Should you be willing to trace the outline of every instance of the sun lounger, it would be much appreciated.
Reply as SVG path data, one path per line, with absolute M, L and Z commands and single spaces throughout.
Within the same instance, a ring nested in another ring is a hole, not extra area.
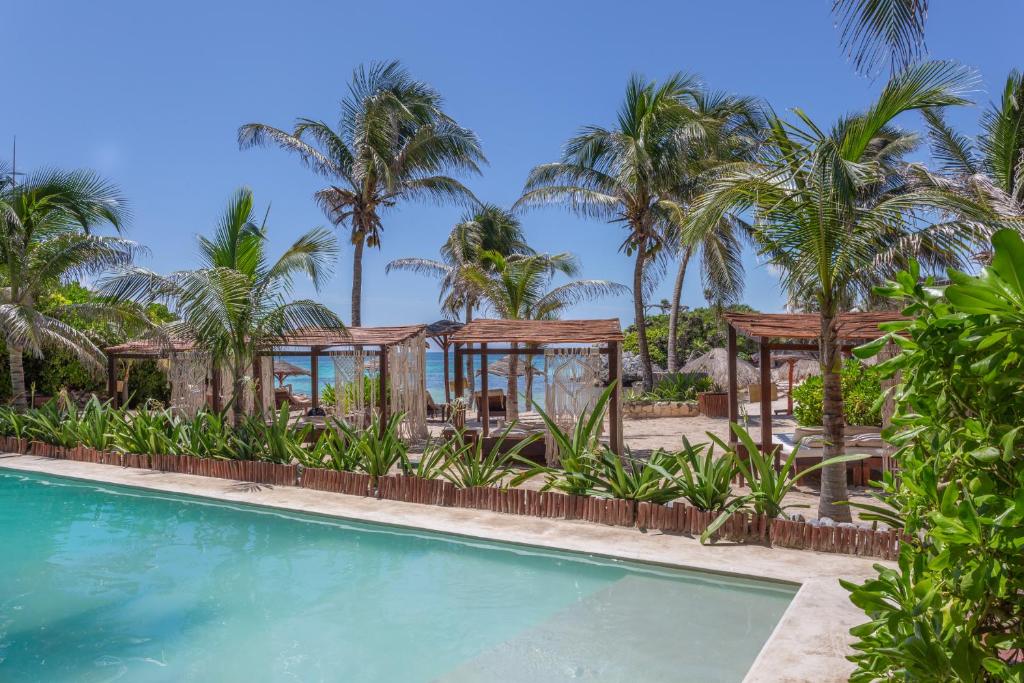
M 438 417 L 442 420 L 447 420 L 450 407 L 448 404 L 437 404 L 432 397 L 431 393 L 426 391 L 426 407 L 428 419 Z
M 506 395 L 502 389 L 493 389 L 488 391 L 488 412 L 489 418 L 507 417 Z M 479 392 L 474 393 L 474 402 L 477 408 L 478 414 L 478 419 L 482 419 L 483 411 L 483 395 Z

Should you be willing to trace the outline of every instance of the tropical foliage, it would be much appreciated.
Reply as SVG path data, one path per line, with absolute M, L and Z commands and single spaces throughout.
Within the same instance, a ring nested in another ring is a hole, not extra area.
M 714 382 L 708 375 L 685 373 L 673 373 L 665 376 L 658 380 L 652 391 L 633 395 L 628 398 L 634 401 L 693 401 L 697 399 L 697 394 L 701 392 L 710 391 L 714 388 Z
M 444 110 L 442 96 L 425 82 L 416 80 L 396 61 L 356 68 L 350 83 L 348 96 L 342 101 L 338 123 L 334 128 L 319 119 L 299 118 L 291 133 L 259 122 L 241 126 L 237 139 L 242 148 L 271 144 L 298 155 L 303 164 L 326 179 L 329 184 L 314 195 L 316 200 L 334 225 L 348 224 L 353 248 L 353 268 L 351 325 L 361 326 L 362 257 L 365 246 L 380 248 L 383 228 L 381 212 L 406 200 L 425 199 L 440 202 L 477 202 L 470 191 L 448 172 L 478 172 L 485 158 L 475 133 L 457 124 Z
M 72 355 L 92 372 L 103 368 L 104 356 L 99 347 L 78 328 L 57 317 L 43 313 L 37 305 L 49 289 L 74 278 L 96 274 L 130 264 L 139 246 L 120 237 L 94 234 L 95 228 L 108 225 L 119 231 L 126 225 L 128 214 L 124 199 L 114 186 L 91 171 L 48 170 L 33 174 L 22 183 L 15 183 L 12 176 L 0 183 L 0 275 L 3 285 L 0 291 L 0 331 L 7 350 L 13 405 L 22 409 L 27 406 L 24 361 L 25 354 L 41 358 L 45 349 L 59 349 Z M 113 316 L 117 309 L 109 308 L 104 312 Z
M 880 378 L 876 370 L 851 359 L 842 365 L 841 384 L 844 415 L 847 423 L 853 425 L 882 426 L 881 406 L 883 395 Z M 793 415 L 800 426 L 817 426 L 822 424 L 823 414 L 823 382 L 821 376 L 810 376 L 793 389 Z
M 754 238 L 763 254 L 781 270 L 781 279 L 792 301 L 816 311 L 820 319 L 824 400 L 825 458 L 841 455 L 844 441 L 837 315 L 870 298 L 872 287 L 901 268 L 915 255 L 931 268 L 960 263 L 981 237 L 965 222 L 934 222 L 937 214 L 987 218 L 984 208 L 935 184 L 917 165 L 905 163 L 903 156 L 918 145 L 918 136 L 895 126 L 894 119 L 905 112 L 967 103 L 963 93 L 972 83 L 972 75 L 960 66 L 944 62 L 930 62 L 909 68 L 893 77 L 866 111 L 839 119 L 830 129 L 818 125 L 797 109 L 797 125 L 773 116 L 770 120 L 770 137 L 758 162 L 738 165 L 715 180 L 709 192 L 697 201 L 695 225 L 719 221 L 723 212 L 753 211 L 755 222 Z M 835 466 L 823 470 L 819 515 L 849 522 L 845 467 Z
M 1024 241 L 1013 231 L 1001 231 L 994 236 L 992 262 L 978 277 L 954 271 L 944 292 L 914 264 L 879 293 L 908 304 L 904 311 L 914 320 L 890 326 L 890 336 L 857 351 L 860 356 L 873 355 L 890 339 L 899 345 L 901 353 L 878 367 L 888 375 L 901 377 L 896 389 L 896 411 L 887 438 L 897 446 L 901 478 L 884 483 L 886 500 L 904 520 L 906 534 L 897 568 L 877 566 L 878 576 L 859 585 L 846 583 L 854 603 L 865 610 L 871 620 L 852 631 L 857 640 L 853 681 L 897 680 L 1024 681 L 1024 666 L 1018 654 L 1024 649 L 1024 603 L 1020 598 L 1024 585 L 1024 474 L 1021 433 L 1024 422 L 1024 361 L 1019 353 L 1024 341 Z
M 232 197 L 212 237 L 198 239 L 203 268 L 162 275 L 140 268 L 131 268 L 104 279 L 99 291 L 116 301 L 135 301 L 143 304 L 164 303 L 171 307 L 178 318 L 157 327 L 152 335 L 159 340 L 189 339 L 210 353 L 212 362 L 230 371 L 235 426 L 240 426 L 243 419 L 241 399 L 258 350 L 270 346 L 288 333 L 311 327 L 342 329 L 339 318 L 322 304 L 308 299 L 289 300 L 296 276 L 306 276 L 317 290 L 331 271 L 337 252 L 336 240 L 326 229 L 315 228 L 303 234 L 275 261 L 266 253 L 267 231 L 265 222 L 256 223 L 253 194 L 244 187 Z
M 723 308 L 706 307 L 680 311 L 677 328 L 676 349 L 679 368 L 688 361 L 706 353 L 714 348 L 724 348 L 727 344 L 727 333 L 722 313 L 727 312 L 748 313 L 757 311 L 749 306 L 741 304 L 734 304 Z M 647 317 L 647 334 L 652 361 L 662 367 L 668 367 L 669 337 L 669 315 L 660 314 Z M 737 348 L 740 358 L 750 360 L 757 351 L 757 343 L 744 336 L 737 336 Z M 635 324 L 625 328 L 624 350 L 639 354 L 639 346 Z

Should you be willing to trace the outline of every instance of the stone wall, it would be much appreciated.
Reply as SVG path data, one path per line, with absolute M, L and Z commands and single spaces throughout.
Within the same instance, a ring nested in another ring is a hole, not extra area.
M 699 414 L 697 402 L 669 401 L 645 402 L 641 401 L 625 401 L 623 405 L 623 417 L 629 419 L 642 419 L 672 417 L 691 417 Z

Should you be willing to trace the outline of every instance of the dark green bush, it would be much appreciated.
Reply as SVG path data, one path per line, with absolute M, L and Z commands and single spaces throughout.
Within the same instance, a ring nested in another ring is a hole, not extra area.
M 879 374 L 871 367 L 866 366 L 855 360 L 845 362 L 842 371 L 841 378 L 846 424 L 881 426 L 881 407 L 879 401 L 882 392 Z M 823 384 L 821 376 L 812 376 L 793 389 L 794 417 L 800 426 L 816 426 L 822 424 L 823 408 Z
M 703 354 L 714 348 L 725 347 L 727 343 L 726 331 L 721 312 L 757 312 L 747 305 L 734 305 L 721 310 L 714 308 L 699 308 L 680 312 L 677 352 L 681 365 L 688 360 Z M 663 367 L 667 364 L 668 330 L 669 316 L 665 314 L 647 316 L 647 334 L 652 361 Z M 757 343 L 746 337 L 738 336 L 739 357 L 750 360 L 757 351 Z M 625 329 L 624 350 L 639 353 L 639 348 L 635 325 L 631 325 Z
M 897 569 L 878 566 L 878 576 L 859 585 L 844 582 L 854 603 L 863 609 L 871 620 L 851 631 L 857 637 L 854 681 L 1023 681 L 1024 673 L 1024 519 L 1024 357 L 1024 242 L 1016 232 L 1002 231 L 993 237 L 994 256 L 979 278 L 954 271 L 943 295 L 930 280 L 921 284 L 917 265 L 879 293 L 910 303 L 904 312 L 915 319 L 889 328 L 903 352 L 879 366 L 879 372 L 900 373 L 893 427 L 884 434 L 895 447 L 901 477 L 883 482 L 884 495 L 903 520 L 906 533 Z M 876 353 L 887 339 L 858 350 L 859 356 Z
M 710 391 L 714 388 L 714 382 L 707 375 L 684 373 L 674 373 L 665 376 L 657 382 L 652 391 L 643 394 L 636 398 L 645 401 L 695 401 L 699 392 Z

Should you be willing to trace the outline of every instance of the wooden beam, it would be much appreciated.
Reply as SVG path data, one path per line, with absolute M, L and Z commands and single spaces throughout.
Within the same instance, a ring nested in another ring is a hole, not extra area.
M 380 417 L 380 426 L 381 434 L 384 433 L 389 418 L 388 379 L 389 370 L 387 346 L 380 346 L 379 375 L 379 395 Z
M 449 381 L 450 372 L 449 365 L 449 358 L 447 337 L 442 347 L 443 359 L 444 387 L 444 399 L 446 404 L 450 404 L 451 400 Z
M 481 422 L 481 438 L 486 438 L 489 434 L 489 399 L 488 376 L 488 358 L 486 354 L 487 348 L 487 344 L 481 344 L 480 350 L 484 352 L 481 358 L 481 401 L 479 410 Z
M 463 351 L 458 344 L 453 344 L 454 360 L 455 367 L 454 371 L 455 393 L 457 398 L 463 397 L 464 391 L 464 367 Z
M 737 343 L 736 330 L 729 324 L 727 330 L 728 404 L 728 419 L 730 423 L 739 423 L 737 365 Z M 730 427 L 727 440 L 734 443 L 736 438 Z
M 107 383 L 108 393 L 111 398 L 112 405 L 115 407 L 120 407 L 120 396 L 117 390 L 117 374 L 116 367 L 117 359 L 113 356 L 107 356 Z
M 820 348 L 818 343 L 777 342 L 759 342 L 760 344 L 767 345 L 770 350 L 775 351 L 802 351 L 819 352 Z M 849 353 L 855 348 L 855 345 L 846 344 L 839 347 L 842 351 Z
M 505 348 L 492 348 L 487 353 L 494 355 L 500 354 L 505 355 L 515 355 L 519 356 L 530 355 L 543 355 L 546 349 L 540 348 L 533 348 L 519 347 L 513 348 L 509 347 Z M 466 348 L 461 352 L 466 355 L 482 355 L 484 351 L 480 348 Z M 590 352 L 593 347 L 576 347 L 582 351 Z M 597 352 L 607 355 L 609 352 L 607 348 L 603 348 Z M 568 350 L 572 350 L 572 347 L 559 347 Z
M 311 408 L 314 413 L 319 410 L 320 397 L 319 384 L 319 359 L 321 347 L 310 347 L 309 358 L 310 356 L 310 372 L 312 392 L 311 401 Z
M 615 387 L 609 399 L 609 428 L 610 448 L 617 455 L 622 455 L 622 420 L 621 397 L 622 391 L 620 357 L 618 351 L 619 346 L 618 342 L 609 342 L 608 347 L 609 361 L 608 365 L 609 371 L 609 383 L 615 383 Z
M 760 401 L 761 423 L 761 449 L 763 453 L 770 453 L 772 449 L 772 426 L 771 373 L 771 347 L 767 344 L 761 344 L 760 349 Z M 775 465 L 778 469 L 778 452 L 776 452 L 776 460 Z

